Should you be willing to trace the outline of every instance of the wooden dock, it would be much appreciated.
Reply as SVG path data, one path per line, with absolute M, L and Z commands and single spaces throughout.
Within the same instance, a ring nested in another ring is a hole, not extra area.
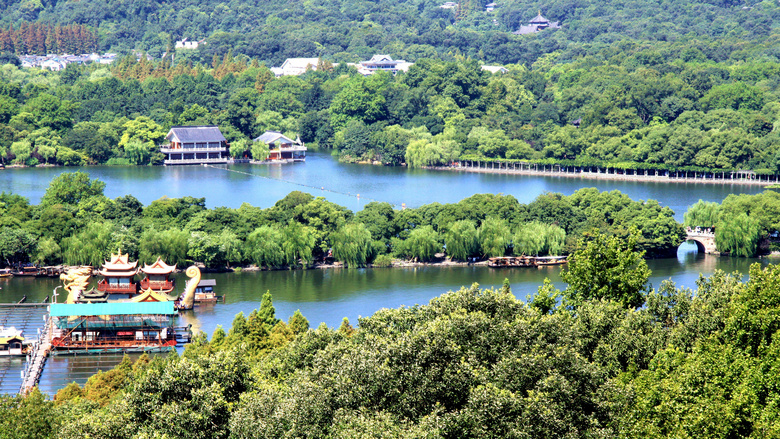
M 19 394 L 25 395 L 37 385 L 42 373 L 48 356 L 51 349 L 52 323 L 51 316 L 47 318 L 38 340 L 33 345 L 30 353 L 28 356 L 27 364 L 24 370 L 22 382 L 19 392 Z

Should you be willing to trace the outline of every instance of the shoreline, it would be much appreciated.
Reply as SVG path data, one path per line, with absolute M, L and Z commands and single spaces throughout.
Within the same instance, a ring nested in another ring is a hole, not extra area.
M 717 184 L 726 185 L 753 185 L 768 186 L 777 182 L 754 179 L 728 179 L 676 177 L 661 175 L 645 175 L 592 172 L 571 172 L 524 169 L 492 168 L 478 168 L 459 166 L 428 166 L 421 169 L 437 171 L 478 173 L 489 174 L 522 175 L 561 177 L 580 179 L 609 180 L 632 182 L 683 183 Z

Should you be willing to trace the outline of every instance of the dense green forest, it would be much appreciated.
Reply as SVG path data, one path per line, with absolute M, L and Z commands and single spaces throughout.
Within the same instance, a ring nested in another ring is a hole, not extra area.
M 636 438 L 762 438 L 780 435 L 778 404 L 778 331 L 780 327 L 780 268 L 751 266 L 749 281 L 719 272 L 698 281 L 696 292 L 665 282 L 657 291 L 647 287 L 648 267 L 623 239 L 601 236 L 576 252 L 563 276 L 569 287 L 559 292 L 547 282 L 525 304 L 513 297 L 508 281 L 499 290 L 482 290 L 476 285 L 436 297 L 427 305 L 381 310 L 352 327 L 345 318 L 338 330 L 322 325 L 313 330 L 298 311 L 285 322 L 276 317 L 270 294 L 264 295 L 260 308 L 246 316 L 238 314 L 228 332 L 218 327 L 209 341 L 202 332 L 181 356 L 124 362 L 114 370 L 92 376 L 83 388 L 71 383 L 50 400 L 34 390 L 28 397 L 0 396 L 0 432 L 18 432 L 17 437 L 56 438 L 294 438 L 582 438 L 605 437 Z
M 419 166 L 445 164 L 455 159 L 495 159 L 669 170 L 681 169 L 713 173 L 747 168 L 762 174 L 779 173 L 777 122 L 780 118 L 777 19 L 780 9 L 776 2 L 696 1 L 641 1 L 634 2 L 554 1 L 547 3 L 508 1 L 489 14 L 479 2 L 462 2 L 461 9 L 445 10 L 432 1 L 269 2 L 185 3 L 102 1 L 0 2 L 1 45 L 7 50 L 51 44 L 74 46 L 66 35 L 83 35 L 83 44 L 127 53 L 131 49 L 150 52 L 156 60 L 130 55 L 113 66 L 72 66 L 56 73 L 5 65 L 0 68 L 0 159 L 7 164 L 159 164 L 163 158 L 156 148 L 171 125 L 218 124 L 228 139 L 234 156 L 252 154 L 251 139 L 268 129 L 298 135 L 312 147 L 328 148 L 343 160 Z M 345 63 L 366 59 L 377 52 L 416 62 L 406 74 L 362 76 Z M 267 67 L 293 56 L 319 57 L 318 70 L 296 77 L 275 78 Z M 561 21 L 563 28 L 516 36 L 509 33 L 541 9 L 549 19 Z M 172 50 L 173 41 L 183 37 L 207 40 L 198 50 Z M 479 68 L 482 63 L 506 65 L 508 73 L 491 74 Z
M 254 264 L 264 268 L 299 267 L 322 261 L 332 251 L 333 257 L 351 267 L 391 265 L 393 258 L 426 262 L 443 252 L 455 260 L 512 254 L 539 255 L 558 255 L 572 252 L 580 238 L 603 234 L 635 239 L 637 248 L 652 256 L 673 255 L 685 236 L 682 225 L 674 220 L 672 210 L 653 201 L 634 201 L 617 191 L 600 193 L 595 189 L 582 189 L 569 196 L 545 193 L 526 206 L 510 195 L 478 194 L 454 204 L 435 203 L 396 211 L 389 203 L 372 202 L 356 213 L 322 198 L 294 191 L 267 210 L 244 203 L 239 209 L 221 207 L 206 209 L 204 198 L 162 198 L 144 206 L 131 195 L 110 199 L 103 195 L 105 184 L 80 173 L 63 173 L 51 182 L 39 205 L 33 207 L 23 196 L 0 193 L 0 257 L 5 265 L 33 262 L 41 264 L 100 265 L 109 254 L 119 249 L 142 262 L 151 263 L 160 255 L 169 264 L 202 263 L 213 269 Z

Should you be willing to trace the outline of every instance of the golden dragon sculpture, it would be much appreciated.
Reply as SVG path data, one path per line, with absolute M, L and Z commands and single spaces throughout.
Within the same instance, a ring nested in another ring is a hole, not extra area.
M 185 273 L 190 279 L 186 282 L 185 290 L 182 294 L 180 301 L 180 305 L 185 309 L 190 309 L 194 306 L 195 290 L 201 279 L 201 273 L 198 267 L 193 265 L 193 266 L 188 267 Z

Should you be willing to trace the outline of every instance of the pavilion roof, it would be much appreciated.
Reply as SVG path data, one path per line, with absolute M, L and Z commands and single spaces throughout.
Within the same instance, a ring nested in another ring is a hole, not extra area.
M 146 302 L 165 302 L 170 301 L 175 299 L 165 294 L 156 292 L 148 288 L 147 290 L 136 296 L 132 298 L 129 302 L 135 303 Z
M 103 270 L 131 270 L 136 268 L 138 261 L 131 263 L 129 261 L 129 254 L 124 254 L 118 253 L 120 254 L 114 254 L 112 253 L 110 261 L 105 261 L 103 264 Z
M 127 270 L 99 270 L 98 273 L 105 277 L 130 277 L 135 276 L 138 272 L 138 268 L 134 268 Z
M 176 263 L 172 266 L 167 264 L 159 257 L 158 257 L 157 261 L 150 265 L 146 264 L 141 270 L 143 272 L 148 275 L 151 274 L 158 274 L 162 275 L 169 274 L 176 270 Z

